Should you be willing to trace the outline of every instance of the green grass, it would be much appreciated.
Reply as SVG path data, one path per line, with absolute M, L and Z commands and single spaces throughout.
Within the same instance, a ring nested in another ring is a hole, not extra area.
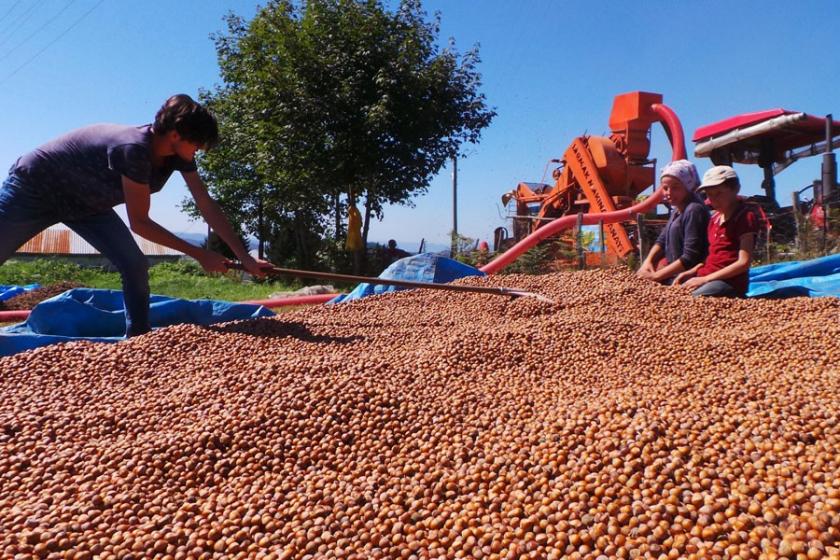
M 301 284 L 271 281 L 244 281 L 242 275 L 232 272 L 225 275 L 207 275 L 194 261 L 185 260 L 174 263 L 159 264 L 150 268 L 150 287 L 152 293 L 186 299 L 209 299 L 231 301 L 238 301 L 267 298 L 271 293 L 298 289 Z M 0 266 L 0 284 L 21 285 L 36 283 L 45 286 L 61 282 L 74 282 L 90 288 L 121 289 L 120 275 L 115 272 L 107 272 L 100 268 L 83 267 L 61 259 L 40 259 L 32 261 L 9 261 Z

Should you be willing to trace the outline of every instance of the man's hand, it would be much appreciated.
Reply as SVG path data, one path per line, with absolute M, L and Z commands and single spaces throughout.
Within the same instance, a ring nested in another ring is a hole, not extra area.
M 195 257 L 204 270 L 209 273 L 223 273 L 228 270 L 226 257 L 213 251 L 206 250 L 202 250 L 202 252 Z
M 265 277 L 267 270 L 273 267 L 273 265 L 267 261 L 255 259 L 249 255 L 240 260 L 248 273 L 256 277 L 261 278 Z

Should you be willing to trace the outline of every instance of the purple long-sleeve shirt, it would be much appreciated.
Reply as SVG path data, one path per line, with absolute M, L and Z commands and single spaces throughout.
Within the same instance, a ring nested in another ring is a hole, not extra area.
M 680 259 L 685 269 L 689 269 L 704 261 L 708 253 L 708 244 L 707 231 L 710 215 L 709 210 L 705 204 L 698 200 L 692 200 L 681 213 L 674 207 L 665 228 L 661 232 L 656 243 L 663 248 L 666 260 L 670 264 Z

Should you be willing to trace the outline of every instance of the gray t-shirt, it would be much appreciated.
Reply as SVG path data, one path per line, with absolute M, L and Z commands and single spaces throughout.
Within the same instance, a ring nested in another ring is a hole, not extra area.
M 167 156 L 160 168 L 151 163 L 151 125 L 133 126 L 110 124 L 96 124 L 71 131 L 41 146 L 19 158 L 9 171 L 19 177 L 24 184 L 42 194 L 65 217 L 78 217 L 102 212 L 125 202 L 122 184 L 122 175 L 141 184 L 149 185 L 151 192 L 159 192 L 174 170 L 187 172 L 196 170 L 195 161 L 184 161 L 176 155 Z

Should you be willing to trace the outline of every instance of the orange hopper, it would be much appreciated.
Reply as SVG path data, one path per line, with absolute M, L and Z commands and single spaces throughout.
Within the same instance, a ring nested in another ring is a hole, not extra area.
M 514 237 L 519 240 L 551 221 L 565 215 L 581 213 L 605 213 L 629 207 L 638 195 L 654 183 L 654 162 L 648 159 L 650 144 L 650 129 L 653 122 L 664 121 L 675 152 L 685 157 L 682 127 L 671 111 L 662 104 L 662 94 L 642 92 L 632 92 L 615 96 L 609 122 L 611 136 L 582 136 L 575 138 L 559 160 L 551 160 L 562 165 L 553 171 L 554 185 L 522 183 L 501 198 L 506 206 L 512 198 L 516 203 L 516 215 L 514 219 Z M 624 258 L 633 251 L 634 247 L 623 224 L 604 225 L 608 253 Z

